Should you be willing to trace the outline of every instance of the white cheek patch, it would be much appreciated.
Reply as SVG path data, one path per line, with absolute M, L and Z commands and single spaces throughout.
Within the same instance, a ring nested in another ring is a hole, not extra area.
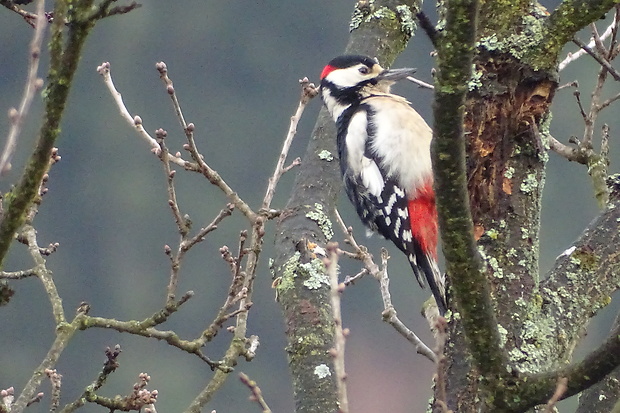
M 331 72 L 329 74 L 326 78 L 329 81 L 342 88 L 346 88 L 351 87 L 356 85 L 362 81 L 370 77 L 362 75 L 359 71 L 360 66 L 367 67 L 360 63 L 360 64 L 353 66 L 349 68 L 342 69 L 338 69 Z

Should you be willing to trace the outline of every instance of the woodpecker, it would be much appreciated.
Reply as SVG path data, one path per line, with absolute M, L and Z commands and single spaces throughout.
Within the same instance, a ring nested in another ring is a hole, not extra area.
M 417 281 L 424 287 L 424 277 L 428 283 L 442 315 L 446 312 L 445 282 L 437 264 L 437 249 L 438 229 L 430 151 L 432 130 L 403 97 L 390 93 L 390 88 L 393 83 L 413 74 L 415 69 L 404 69 L 384 70 L 375 59 L 366 56 L 344 55 L 333 59 L 323 68 L 320 89 L 322 100 L 337 126 L 337 145 L 345 191 L 362 221 L 369 229 L 392 241 L 408 258 Z

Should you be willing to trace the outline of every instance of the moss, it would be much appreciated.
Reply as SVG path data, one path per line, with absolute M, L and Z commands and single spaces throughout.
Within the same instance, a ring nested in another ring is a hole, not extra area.
M 328 241 L 334 236 L 332 224 L 331 221 L 323 209 L 323 205 L 319 203 L 314 203 L 314 210 L 306 213 L 306 217 L 316 222 L 319 227 Z
M 579 267 L 588 272 L 595 271 L 598 269 L 599 260 L 597 256 L 593 253 L 581 248 L 576 250 L 571 254 L 570 259 L 574 264 L 579 265 Z

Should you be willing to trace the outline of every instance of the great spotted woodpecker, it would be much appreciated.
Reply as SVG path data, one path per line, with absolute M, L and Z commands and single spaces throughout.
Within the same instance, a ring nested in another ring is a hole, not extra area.
M 337 125 L 337 144 L 345 190 L 363 223 L 371 230 L 390 240 L 407 255 L 415 276 L 422 287 L 426 278 L 442 316 L 446 310 L 445 285 L 444 278 L 437 265 L 437 248 L 438 230 L 430 152 L 432 131 L 423 119 L 404 98 L 390 93 L 390 87 L 393 83 L 414 73 L 413 69 L 384 70 L 375 59 L 364 56 L 347 55 L 332 59 L 322 71 L 320 88 L 322 100 Z

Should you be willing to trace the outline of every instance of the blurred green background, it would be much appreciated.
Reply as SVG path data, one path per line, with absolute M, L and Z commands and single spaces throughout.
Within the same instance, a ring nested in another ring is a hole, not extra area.
M 154 64 L 165 60 L 188 122 L 195 123 L 197 143 L 208 161 L 251 206 L 258 207 L 298 100 L 298 79 L 306 75 L 315 83 L 324 64 L 345 49 L 353 1 L 273 2 L 188 0 L 181 2 L 150 0 L 135 12 L 102 20 L 88 39 L 71 94 L 58 144 L 62 160 L 51 172 L 50 188 L 36 221 L 41 246 L 58 241 L 61 249 L 48 259 L 69 318 L 82 300 L 91 303 L 91 314 L 122 319 L 142 319 L 162 307 L 170 268 L 162 246 L 179 242 L 168 206 L 162 165 L 135 132 L 122 120 L 95 67 L 107 60 L 111 63 L 113 78 L 130 112 L 141 116 L 148 132 L 164 127 L 172 151 L 180 150 L 184 138 Z M 349 391 L 352 412 L 424 412 L 429 396 L 433 366 L 381 320 L 381 301 L 375 281 L 367 278 L 346 291 L 343 297 L 344 325 L 352 330 L 346 347 Z M 100 393 L 104 395 L 128 394 L 140 371 L 152 376 L 150 388 L 159 389 L 159 412 L 181 411 L 206 384 L 212 372 L 195 358 L 156 341 L 95 329 L 77 334 L 57 366 L 63 377 L 62 404 L 70 402 L 95 378 L 103 363 L 105 346 L 122 345 L 121 366 Z M 17 293 L 9 306 L 0 309 L 0 388 L 15 387 L 19 392 L 48 349 L 54 334 L 50 305 L 37 279 L 11 283 Z M 197 294 L 161 328 L 175 330 L 184 337 L 193 338 L 209 323 L 225 297 L 230 277 L 217 249 L 226 244 L 235 251 L 239 232 L 247 224 L 236 214 L 188 255 L 182 271 L 179 293 L 192 289 Z M 550 154 L 541 231 L 541 269 L 543 274 L 598 213 L 585 168 Z M 271 232 L 260 264 L 248 334 L 259 334 L 261 343 L 256 360 L 236 367 L 257 381 L 274 412 L 293 411 L 292 389 L 287 368 L 283 322 L 271 286 L 268 258 L 273 255 Z M 15 14 L 1 8 L 0 114 L 19 104 L 27 64 L 27 48 L 33 30 Z M 200 176 L 178 170 L 176 181 L 180 205 L 198 227 L 211 221 L 227 200 Z M 418 311 L 427 294 L 419 289 L 402 254 L 394 252 L 391 262 L 392 294 L 401 318 L 430 342 L 431 338 Z M 558 92 L 554 104 L 552 134 L 565 143 L 570 135 L 582 136 L 584 126 L 570 88 Z M 249 391 L 233 376 L 204 411 L 251 412 L 259 410 L 248 398 Z M 22 134 L 12 173 L 0 181 L 3 193 L 15 182 L 33 145 L 41 118 L 41 103 L 37 100 Z M 421 32 L 394 66 L 416 66 L 420 79 L 431 81 L 431 44 Z M 562 83 L 578 79 L 586 104 L 599 66 L 587 56 L 562 72 Z M 316 98 L 307 108 L 289 158 L 302 156 L 321 102 Z M 403 83 L 397 87 L 430 124 L 432 93 Z M 611 128 L 612 173 L 620 171 L 618 104 L 600 116 Z M 585 349 L 599 342 L 608 330 L 611 318 L 619 308 L 617 301 L 600 315 L 584 342 Z M 5 270 L 17 270 L 32 266 L 23 246 L 14 244 Z M 296 172 L 284 176 L 272 205 L 284 207 Z M 219 359 L 229 339 L 224 330 L 205 351 L 213 359 Z M 363 231 L 347 200 L 339 208 L 362 242 Z M 342 259 L 342 274 L 356 274 L 360 264 Z M 366 243 L 376 255 L 383 241 L 375 237 Z M 5 139 L 9 119 L 0 115 L 0 136 Z M 48 398 L 29 411 L 47 411 Z M 606 97 L 620 91 L 617 84 L 607 88 Z M 45 54 L 40 72 L 43 77 L 48 66 Z M 102 411 L 97 406 L 88 406 L 82 411 Z M 549 9 L 558 2 L 543 2 Z M 41 390 L 50 394 L 47 382 Z

